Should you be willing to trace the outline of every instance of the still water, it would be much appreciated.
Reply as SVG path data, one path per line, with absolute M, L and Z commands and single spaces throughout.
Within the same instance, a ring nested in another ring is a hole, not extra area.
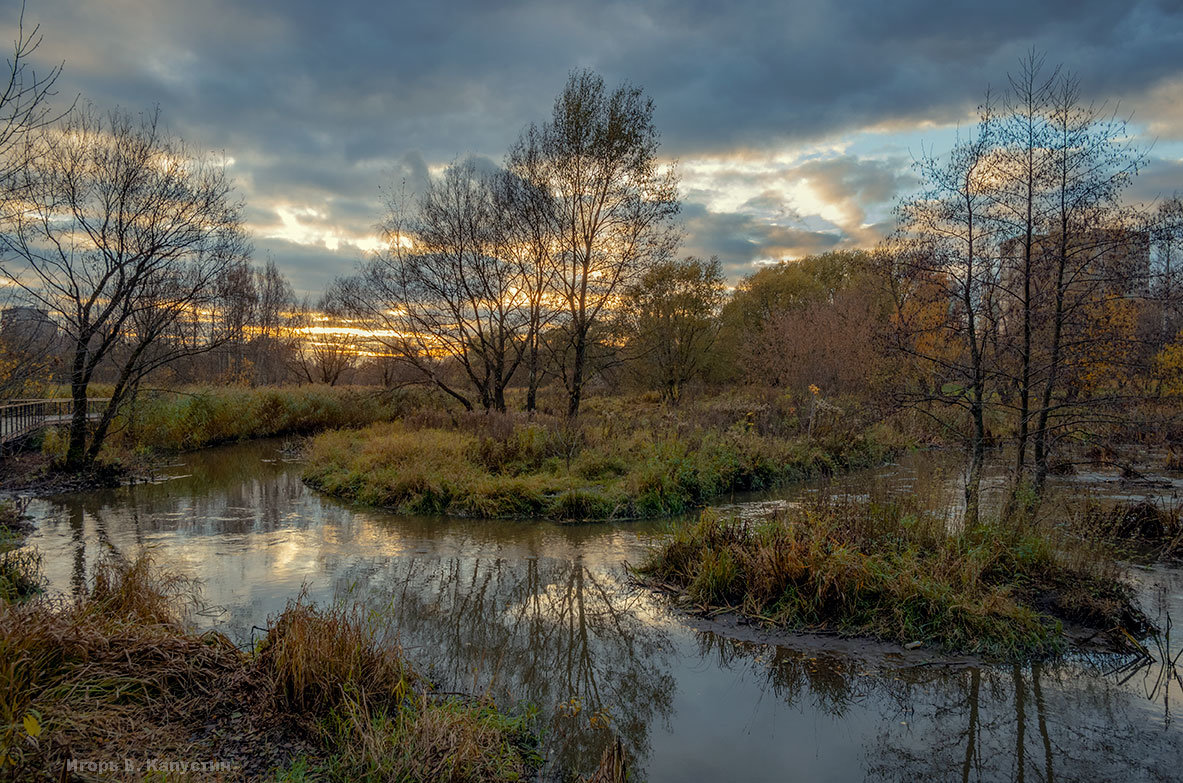
M 153 484 L 35 501 L 28 509 L 39 526 L 27 543 L 41 550 L 51 589 L 68 593 L 83 586 L 96 559 L 106 552 L 129 555 L 148 547 L 163 564 L 201 580 L 204 602 L 198 623 L 220 629 L 245 646 L 303 588 L 313 600 L 357 599 L 392 613 L 408 655 L 446 690 L 488 692 L 503 703 L 537 707 L 547 755 L 546 778 L 592 770 L 615 731 L 634 757 L 634 775 L 648 781 L 752 780 L 757 781 L 957 780 L 968 781 L 1183 780 L 1183 729 L 1178 708 L 1183 682 L 1173 665 L 1102 654 L 1044 666 L 985 666 L 882 645 L 785 634 L 772 643 L 751 629 L 688 616 L 629 584 L 623 564 L 638 561 L 674 522 L 573 526 L 507 521 L 410 518 L 346 506 L 308 489 L 300 482 L 300 464 L 286 460 L 273 440 L 185 455 Z M 957 475 L 938 468 L 946 457 L 921 454 L 897 464 L 840 480 L 837 490 L 852 493 L 923 491 L 955 503 Z M 1164 628 L 1183 620 L 1183 570 L 1158 567 L 1135 571 L 1145 611 Z M 1139 489 L 1097 473 L 1062 485 L 1065 502 L 1087 491 L 1108 496 L 1168 498 L 1181 490 L 1177 478 Z M 772 496 L 734 498 L 721 505 L 741 514 L 763 513 L 818 489 L 803 484 Z M 1176 658 L 1183 647 L 1174 637 L 1164 647 Z

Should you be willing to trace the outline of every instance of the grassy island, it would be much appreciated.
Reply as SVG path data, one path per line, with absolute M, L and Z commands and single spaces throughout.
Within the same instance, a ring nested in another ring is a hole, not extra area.
M 312 439 L 307 450 L 306 482 L 334 496 L 403 513 L 536 518 L 564 521 L 617 520 L 660 517 L 685 513 L 720 495 L 738 491 L 767 489 L 791 481 L 877 464 L 893 451 L 892 436 L 875 428 L 858 434 L 832 433 L 814 439 L 802 434 L 761 433 L 742 412 L 713 426 L 701 412 L 683 418 L 659 407 L 626 406 L 613 399 L 605 408 L 574 426 L 561 421 L 487 414 L 468 414 L 444 421 L 419 418 L 376 424 L 359 430 L 326 432 Z
M 943 515 L 927 513 L 899 504 L 852 503 L 791 509 L 765 521 L 743 522 L 706 514 L 694 524 L 680 528 L 637 569 L 642 580 L 671 591 L 704 608 L 729 611 L 772 626 L 809 631 L 828 631 L 1006 659 L 1040 658 L 1058 654 L 1068 647 L 1065 625 L 1136 635 L 1146 630 L 1146 621 L 1132 604 L 1132 591 L 1122 578 L 1122 569 L 1104 547 L 1031 520 L 981 524 L 965 530 L 949 531 Z

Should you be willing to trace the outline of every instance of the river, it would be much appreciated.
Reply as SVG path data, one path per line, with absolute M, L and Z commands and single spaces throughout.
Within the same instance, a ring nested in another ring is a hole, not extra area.
M 184 455 L 160 470 L 160 481 L 129 488 L 34 500 L 28 510 L 38 527 L 26 543 L 41 550 L 50 590 L 69 593 L 83 586 L 96 559 L 106 551 L 126 556 L 148 547 L 163 565 L 201 580 L 204 605 L 195 620 L 248 646 L 265 623 L 304 589 L 312 600 L 357 599 L 392 616 L 409 657 L 445 689 L 486 692 L 507 706 L 529 704 L 537 708 L 547 757 L 546 778 L 592 770 L 615 731 L 633 756 L 636 776 L 647 781 L 745 780 L 749 781 L 956 780 L 970 781 L 1183 780 L 1183 732 L 1177 712 L 1183 682 L 1175 666 L 1114 655 L 1077 656 L 1051 665 L 989 665 L 829 637 L 781 634 L 774 643 L 752 629 L 689 616 L 628 582 L 623 563 L 636 561 L 677 521 L 569 526 L 534 522 L 406 517 L 347 506 L 303 486 L 298 462 L 285 460 L 278 441 L 262 441 Z M 838 492 L 926 491 L 955 505 L 957 473 L 939 469 L 945 455 L 922 454 L 837 481 Z M 1134 568 L 1144 610 L 1165 629 L 1183 620 L 1183 569 Z M 1169 498 L 1181 492 L 1183 481 L 1171 477 L 1149 489 L 1128 486 L 1107 474 L 1088 474 L 1060 484 L 1063 494 Z M 819 489 L 803 484 L 769 495 L 729 499 L 719 505 L 737 513 L 760 513 Z M 1180 655 L 1183 643 L 1162 641 L 1171 658 Z

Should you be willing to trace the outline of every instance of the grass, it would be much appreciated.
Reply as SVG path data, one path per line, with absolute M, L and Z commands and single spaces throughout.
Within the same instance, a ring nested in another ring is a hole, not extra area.
M 0 601 L 14 601 L 30 597 L 40 591 L 42 583 L 40 574 L 41 560 L 39 553 L 34 550 L 13 548 L 0 552 Z M 5 549 L 8 545 L 0 541 L 0 549 Z
M 1087 534 L 1107 540 L 1122 551 L 1123 555 L 1139 560 L 1183 560 L 1183 507 L 1176 503 L 1143 501 L 1107 506 L 1096 504 L 1086 505 L 1083 522 Z
M 422 416 L 377 424 L 355 431 L 327 431 L 310 440 L 304 479 L 314 488 L 352 501 L 413 514 L 445 514 L 478 517 L 523 517 L 576 521 L 650 518 L 684 514 L 726 493 L 772 488 L 788 482 L 876 464 L 893 451 L 893 437 L 883 429 L 829 433 L 812 440 L 799 433 L 761 432 L 743 412 L 716 423 L 700 411 L 675 411 L 618 401 L 617 407 L 584 417 L 576 427 L 554 418 L 475 414 L 454 416 L 444 420 Z
M 297 759 L 285 774 L 289 779 L 311 776 L 346 781 L 422 780 L 427 781 L 522 780 L 536 763 L 526 718 L 500 713 L 490 702 L 453 697 L 437 698 L 412 669 L 382 623 L 353 605 L 318 609 L 297 598 L 278 618 L 259 647 L 258 664 L 267 674 L 278 712 L 299 717 L 309 734 L 333 750 L 321 762 L 310 764 L 307 758 Z
M 40 554 L 31 549 L 19 549 L 20 544 L 29 528 L 23 514 L 23 507 L 18 501 L 0 499 L 0 601 L 12 601 L 26 598 L 41 590 L 40 563 Z
M 149 396 L 137 402 L 128 422 L 131 437 L 137 445 L 161 449 L 194 449 L 222 443 L 291 434 L 306 434 L 330 428 L 355 427 L 395 417 L 419 401 L 419 395 L 399 392 L 380 392 L 372 389 L 311 386 L 250 388 L 238 387 L 193 390 Z
M 429 402 L 430 396 L 416 391 L 384 391 L 360 387 L 331 387 L 319 385 L 280 387 L 193 387 L 170 391 L 141 392 L 134 404 L 116 418 L 101 458 L 106 461 L 125 461 L 138 452 L 191 450 L 231 442 L 284 435 L 305 435 L 331 428 L 356 427 L 406 414 Z M 67 445 L 64 432 L 53 432 L 45 437 L 42 452 L 52 457 L 63 457 Z
M 766 521 L 743 522 L 705 513 L 697 523 L 678 529 L 637 570 L 645 582 L 670 589 L 702 607 L 731 610 L 774 626 L 811 631 L 823 630 L 1005 659 L 1041 658 L 1059 654 L 1066 648 L 1065 621 L 1097 630 L 1127 628 L 1137 635 L 1145 621 L 1131 603 L 1131 589 L 1121 580 L 1122 572 L 1105 548 L 1031 520 L 987 524 L 954 533 L 947 532 L 945 518 L 898 503 L 853 502 L 792 509 Z
M 380 620 L 350 606 L 317 608 L 298 598 L 274 619 L 257 651 L 243 652 L 218 632 L 195 633 L 185 619 L 196 603 L 193 584 L 140 558 L 131 563 L 101 562 L 86 594 L 75 600 L 38 598 L 18 603 L 0 602 L 0 778 L 7 780 L 58 780 L 68 759 L 156 758 L 213 759 L 230 762 L 235 778 L 337 781 L 505 781 L 525 779 L 538 763 L 527 718 L 503 713 L 485 701 L 435 694 L 429 684 L 417 675 Z
M 91 593 L 76 602 L 42 597 L 20 603 L 0 602 L 0 760 L 6 779 L 56 778 L 68 758 L 109 758 L 116 748 L 138 756 L 143 748 L 158 748 L 163 755 L 191 750 L 186 726 L 203 725 L 243 667 L 242 655 L 222 637 L 189 635 L 180 623 L 182 581 L 156 573 L 145 559 L 125 568 L 108 561 L 98 568 Z

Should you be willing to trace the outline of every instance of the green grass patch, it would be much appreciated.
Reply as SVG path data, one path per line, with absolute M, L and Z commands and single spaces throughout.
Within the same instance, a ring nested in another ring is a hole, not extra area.
M 695 523 L 676 530 L 637 570 L 643 580 L 672 590 L 703 607 L 728 609 L 772 625 L 802 630 L 824 630 L 1008 659 L 1053 656 L 1065 649 L 1064 622 L 1101 630 L 1123 627 L 1138 634 L 1145 621 L 1132 605 L 1131 591 L 1121 578 L 1121 570 L 1103 548 L 1033 522 L 993 523 L 950 534 L 943 516 L 925 512 L 904 504 L 867 502 L 793 509 L 763 521 L 737 521 L 706 513 Z
M 764 435 L 740 423 L 723 429 L 691 425 L 692 416 L 670 422 L 636 411 L 584 419 L 578 428 L 558 420 L 475 414 L 458 417 L 455 426 L 419 426 L 414 420 L 380 423 L 359 430 L 325 432 L 312 439 L 306 451 L 305 480 L 315 488 L 341 498 L 412 514 L 448 514 L 479 517 L 525 517 L 575 521 L 650 518 L 684 514 L 725 493 L 771 488 L 792 481 L 877 464 L 894 449 L 880 431 L 838 435 L 811 441 L 801 436 Z

